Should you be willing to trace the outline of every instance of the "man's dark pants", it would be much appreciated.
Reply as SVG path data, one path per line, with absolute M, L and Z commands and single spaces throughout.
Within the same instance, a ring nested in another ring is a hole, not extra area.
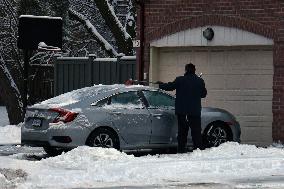
M 201 117 L 199 116 L 194 116 L 178 114 L 177 116 L 178 120 L 178 138 L 177 136 L 178 144 L 178 153 L 182 153 L 186 152 L 187 138 L 189 127 L 191 128 L 191 134 L 193 142 L 194 148 L 195 149 L 200 148 L 198 149 L 203 149 L 202 141 L 201 128 Z

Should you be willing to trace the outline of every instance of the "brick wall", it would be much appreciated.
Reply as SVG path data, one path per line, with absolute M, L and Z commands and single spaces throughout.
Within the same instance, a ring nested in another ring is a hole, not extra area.
M 144 28 L 145 32 L 144 59 L 145 63 L 144 72 L 148 72 L 149 66 L 150 52 L 149 45 L 152 40 L 158 39 L 164 36 L 191 28 L 199 27 L 207 25 L 215 25 L 238 28 L 270 38 L 274 39 L 274 48 L 273 59 L 275 72 L 273 88 L 274 92 L 273 97 L 273 137 L 274 141 L 280 140 L 284 143 L 284 1 L 282 0 L 197 0 L 144 0 L 145 6 L 145 24 Z M 140 28 L 139 21 L 138 23 L 138 28 Z

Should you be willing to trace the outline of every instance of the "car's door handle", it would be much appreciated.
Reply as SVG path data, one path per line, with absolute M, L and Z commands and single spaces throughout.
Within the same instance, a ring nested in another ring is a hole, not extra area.
M 163 116 L 163 114 L 152 114 L 153 117 L 159 117 Z
M 123 113 L 114 111 L 113 113 L 112 111 L 112 114 L 117 115 L 121 115 Z

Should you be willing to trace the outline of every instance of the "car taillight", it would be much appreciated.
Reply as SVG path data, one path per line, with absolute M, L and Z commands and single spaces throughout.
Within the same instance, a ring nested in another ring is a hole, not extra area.
M 59 114 L 53 121 L 53 123 L 56 123 L 61 121 L 65 123 L 73 121 L 76 117 L 77 117 L 78 113 L 69 111 L 61 108 L 53 108 L 49 109 L 50 111 L 57 112 Z

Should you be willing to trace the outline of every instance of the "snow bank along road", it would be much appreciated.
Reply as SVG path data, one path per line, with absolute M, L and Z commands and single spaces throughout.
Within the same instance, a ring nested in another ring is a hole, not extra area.
M 128 155 L 112 149 L 92 148 L 84 146 L 80 147 L 56 157 L 51 157 L 37 161 L 27 161 L 27 153 L 22 153 L 0 157 L 0 188 L 8 188 L 12 187 L 23 188 L 114 188 L 120 188 L 187 188 L 284 188 L 284 151 L 283 146 L 278 147 L 258 148 L 252 145 L 241 145 L 237 143 L 226 143 L 217 148 L 213 148 L 202 151 L 197 150 L 191 153 L 183 154 L 170 154 L 136 157 L 132 155 Z M 34 155 L 42 156 L 41 152 Z

